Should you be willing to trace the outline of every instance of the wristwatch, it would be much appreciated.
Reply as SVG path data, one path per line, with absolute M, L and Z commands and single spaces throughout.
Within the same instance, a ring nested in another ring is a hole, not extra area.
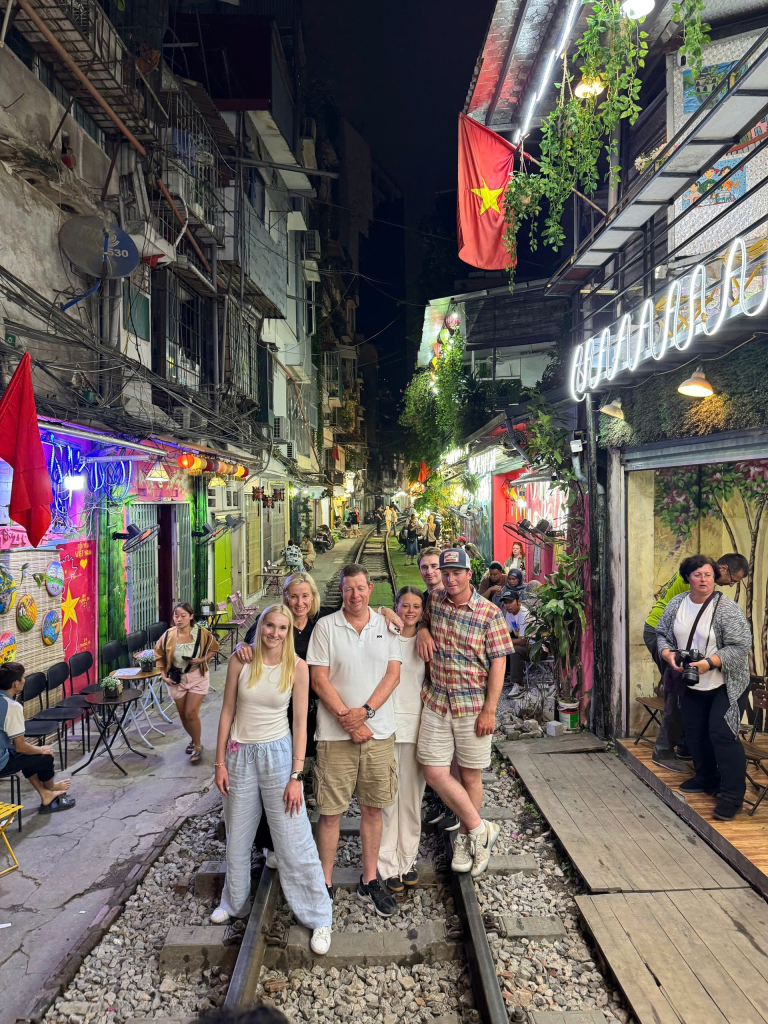
M 375 715 L 376 711 L 367 704 L 364 704 L 363 707 L 367 714 L 367 719 L 372 719 Z
M 710 671 L 711 670 L 715 670 L 716 666 L 711 658 L 707 657 L 705 659 L 709 666 Z
M 303 781 L 304 777 L 304 771 L 296 771 L 291 773 L 290 778 L 292 780 L 299 781 L 299 782 Z

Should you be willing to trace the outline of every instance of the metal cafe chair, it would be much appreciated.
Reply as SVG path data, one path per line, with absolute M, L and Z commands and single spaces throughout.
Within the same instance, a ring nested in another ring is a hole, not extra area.
M 110 641 L 102 645 L 100 658 L 103 670 L 107 673 L 117 667 L 121 667 L 121 661 L 126 658 L 127 652 L 124 644 L 120 641 Z
M 130 708 L 129 719 L 134 726 L 143 742 L 153 750 L 153 745 L 144 734 L 139 723 L 139 717 L 143 715 L 146 721 L 147 731 L 154 731 L 162 735 L 166 735 L 156 727 L 150 718 L 149 712 L 153 704 L 162 716 L 170 725 L 171 721 L 164 713 L 156 688 L 158 681 L 152 678 L 136 681 L 143 687 L 144 697 Z M 149 642 L 147 630 L 138 630 L 127 634 L 125 642 L 129 669 L 135 667 L 134 655 L 147 649 Z
M 48 722 L 34 719 L 34 717 L 25 721 L 25 736 L 37 739 L 39 746 L 43 746 L 48 735 L 56 732 L 59 753 L 60 769 L 63 770 L 65 766 L 61 738 L 61 731 L 62 723 L 58 721 Z M 37 714 L 44 712 L 43 695 L 47 690 L 47 678 L 44 672 L 26 674 L 23 691 L 21 693 L 21 702 L 25 704 L 31 701 L 37 701 L 39 705 Z
M 14 772 L 0 777 L 0 782 L 8 781 L 10 784 L 10 804 L 19 806 L 21 808 L 21 772 Z M 17 815 L 18 832 L 22 832 L 22 822 L 21 809 L 18 810 Z
M 68 764 L 68 727 L 71 723 L 73 734 L 76 721 L 80 721 L 82 754 L 86 753 L 86 727 L 88 735 L 88 749 L 90 749 L 90 709 L 85 697 L 80 695 L 66 697 L 66 683 L 70 676 L 68 663 L 63 661 L 50 666 L 47 673 L 46 708 L 34 716 L 33 721 L 57 722 L 61 724 L 63 735 L 65 764 Z M 50 694 L 60 687 L 65 697 L 54 706 L 50 705 Z
M 148 646 L 154 647 L 159 640 L 168 629 L 168 623 L 160 621 L 149 626 L 147 630 Z
M 72 693 L 74 693 L 74 680 L 83 675 L 86 675 L 86 686 L 81 688 L 78 692 L 84 694 L 95 692 L 100 689 L 99 683 L 91 683 L 90 673 L 94 665 L 93 654 L 89 651 L 74 654 L 69 660 L 70 678 L 70 682 Z
M 748 816 L 753 816 L 768 792 L 768 771 L 765 766 L 768 761 L 768 750 L 754 742 L 758 729 L 758 721 L 765 717 L 765 713 L 768 708 L 768 689 L 762 688 L 754 688 L 751 693 L 753 709 L 755 713 L 752 727 L 748 741 L 741 735 L 741 740 L 744 747 L 747 763 L 746 779 L 759 794 L 755 802 L 744 800 L 752 806 Z M 760 772 L 766 781 L 756 782 L 749 773 L 750 766 Z

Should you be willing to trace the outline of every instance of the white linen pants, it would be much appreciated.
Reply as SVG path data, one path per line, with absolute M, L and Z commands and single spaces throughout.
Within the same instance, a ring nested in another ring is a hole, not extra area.
M 416 743 L 394 743 L 394 750 L 398 779 L 398 793 L 392 806 L 382 808 L 382 836 L 377 869 L 382 879 L 401 876 L 412 869 L 417 859 L 421 832 L 421 806 L 426 784 L 422 768 L 416 757 Z

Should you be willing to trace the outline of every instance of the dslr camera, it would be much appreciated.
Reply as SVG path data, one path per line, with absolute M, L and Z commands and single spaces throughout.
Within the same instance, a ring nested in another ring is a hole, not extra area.
M 682 678 L 686 686 L 691 687 L 697 685 L 700 680 L 699 670 L 695 667 L 695 663 L 704 659 L 705 655 L 697 650 L 693 649 L 689 651 L 685 650 L 676 650 L 674 653 L 676 664 L 682 668 Z

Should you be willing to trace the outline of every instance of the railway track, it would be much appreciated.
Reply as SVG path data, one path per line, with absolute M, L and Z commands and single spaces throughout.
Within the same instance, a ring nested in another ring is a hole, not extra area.
M 335 869 L 334 932 L 329 956 L 317 957 L 309 951 L 309 931 L 288 922 L 280 890 L 279 872 L 264 865 L 225 1001 L 229 1010 L 248 1010 L 262 997 L 289 987 L 297 969 L 334 968 L 379 969 L 393 965 L 410 972 L 422 965 L 444 966 L 443 974 L 455 979 L 451 984 L 465 984 L 467 976 L 472 997 L 463 996 L 453 1010 L 457 1021 L 506 1024 L 510 1019 L 502 996 L 474 884 L 469 874 L 455 874 L 448 869 L 452 855 L 453 833 L 438 833 L 426 839 L 428 857 L 419 863 L 420 887 L 399 899 L 399 915 L 382 931 L 371 909 L 366 908 L 370 927 L 337 928 L 353 906 L 344 893 L 344 888 L 354 890 L 358 868 L 339 866 Z M 366 566 L 375 582 L 389 582 L 394 597 L 396 583 L 385 535 L 378 539 L 372 529 L 360 539 L 349 558 Z M 423 893 L 422 882 L 433 892 L 430 917 L 411 920 L 416 893 Z M 354 835 L 357 819 L 349 815 L 343 820 L 342 837 Z M 329 581 L 325 604 L 330 604 L 337 590 L 338 580 Z M 419 1020 L 440 1019 L 444 1014 L 435 1010 L 431 1019 L 425 1009 Z M 271 974 L 264 984 L 264 972 Z

